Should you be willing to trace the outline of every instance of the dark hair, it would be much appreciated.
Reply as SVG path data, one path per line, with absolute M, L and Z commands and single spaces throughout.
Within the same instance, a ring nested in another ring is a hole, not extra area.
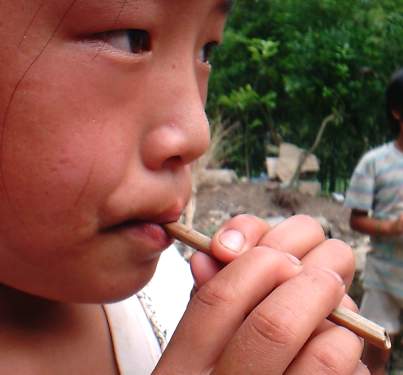
M 394 111 L 399 113 L 401 118 L 403 115 L 403 68 L 399 68 L 392 76 L 386 90 L 386 111 L 390 126 L 394 136 L 398 135 L 400 131 L 400 121 L 395 118 L 392 112 Z

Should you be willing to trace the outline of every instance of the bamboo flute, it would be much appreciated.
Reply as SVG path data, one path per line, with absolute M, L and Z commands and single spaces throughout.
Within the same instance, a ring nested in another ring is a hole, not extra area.
M 384 350 L 391 350 L 391 342 L 389 336 L 384 328 L 352 311 L 343 307 L 338 307 L 329 315 L 328 320 L 333 322 L 350 330 L 370 343 Z M 210 248 L 211 239 L 208 237 L 178 222 L 164 224 L 164 229 L 174 238 L 208 255 L 211 255 Z

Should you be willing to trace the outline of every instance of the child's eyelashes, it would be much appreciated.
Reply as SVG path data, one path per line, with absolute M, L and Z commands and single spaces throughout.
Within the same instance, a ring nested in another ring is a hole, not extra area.
M 218 45 L 218 43 L 213 41 L 214 42 L 209 42 L 204 45 L 203 48 L 200 49 L 199 54 L 199 60 L 204 63 L 209 64 L 209 61 L 213 51 Z
M 112 30 L 99 33 L 93 35 L 92 39 L 99 41 L 103 44 L 126 54 L 140 55 L 151 51 L 152 47 L 151 35 L 148 31 L 141 29 L 122 29 L 118 30 Z M 217 41 L 212 41 L 205 44 L 199 51 L 198 58 L 201 63 L 209 65 L 211 56 L 214 50 L 219 44 Z
M 116 49 L 127 53 L 136 54 L 140 54 L 148 52 L 151 50 L 151 42 L 150 35 L 147 31 L 139 29 L 129 29 L 125 30 L 115 30 L 104 32 L 99 34 L 99 38 L 104 42 Z

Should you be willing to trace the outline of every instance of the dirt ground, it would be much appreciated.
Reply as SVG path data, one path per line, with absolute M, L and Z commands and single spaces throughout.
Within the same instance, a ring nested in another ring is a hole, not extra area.
M 205 186 L 198 190 L 194 226 L 207 234 L 211 234 L 216 228 L 220 224 L 226 219 L 237 214 L 244 213 L 252 214 L 275 221 L 280 217 L 288 217 L 294 214 L 306 214 L 319 218 L 325 218 L 330 226 L 332 237 L 342 239 L 352 245 L 363 236 L 351 231 L 349 224 L 349 210 L 330 198 L 322 197 L 313 197 L 297 193 L 290 193 L 278 190 L 269 189 L 267 183 L 263 182 L 257 183 L 245 182 L 211 187 Z

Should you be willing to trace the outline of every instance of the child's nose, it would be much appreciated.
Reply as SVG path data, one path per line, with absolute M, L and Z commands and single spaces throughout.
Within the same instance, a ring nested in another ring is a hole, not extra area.
M 150 100 L 149 109 L 151 108 L 149 127 L 143 140 L 141 149 L 143 162 L 147 168 L 154 170 L 162 168 L 174 168 L 188 164 L 202 155 L 206 150 L 209 144 L 209 124 L 204 110 L 203 95 L 196 76 L 182 74 L 174 74 L 167 79 L 155 80 L 160 83 L 152 86 L 153 95 L 148 96 Z

